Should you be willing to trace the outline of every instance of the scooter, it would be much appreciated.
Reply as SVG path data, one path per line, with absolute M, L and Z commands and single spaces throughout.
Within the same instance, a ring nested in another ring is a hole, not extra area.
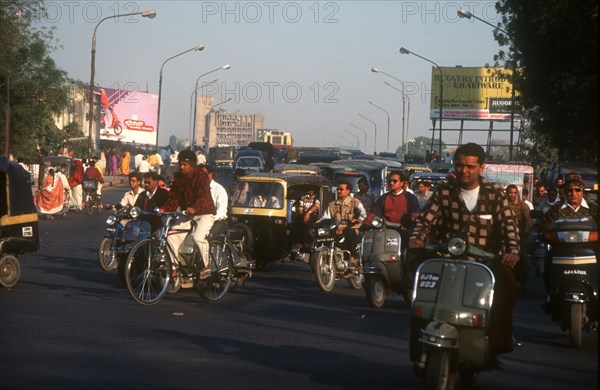
M 308 232 L 312 237 L 312 243 L 310 258 L 310 263 L 315 275 L 318 286 L 323 291 L 328 292 L 332 291 L 336 280 L 341 279 L 346 279 L 351 287 L 358 290 L 362 288 L 364 277 L 360 271 L 358 266 L 351 264 L 351 253 L 347 250 L 341 249 L 341 245 L 345 238 L 343 232 L 350 222 L 347 220 L 336 222 L 330 219 L 323 219 L 315 224 L 315 226 Z
M 405 256 L 401 247 L 402 240 L 399 232 L 393 228 L 399 229 L 401 225 L 388 222 L 376 215 L 371 222 L 372 229 L 364 233 L 362 240 L 360 257 L 363 264 L 362 270 L 365 280 L 363 286 L 368 301 L 371 307 L 378 308 L 382 307 L 386 298 L 394 293 L 402 295 L 405 302 L 410 305 L 411 297 L 412 279 L 408 278 L 409 273 L 405 261 Z
M 469 256 L 473 256 L 485 262 L 491 263 L 497 256 L 468 244 L 464 238 L 456 236 L 451 238 L 446 245 L 438 245 L 435 250 L 450 254 L 452 258 L 435 258 L 427 260 L 418 267 L 415 275 L 412 310 L 411 332 L 414 337 L 411 341 L 411 356 L 416 374 L 425 377 L 426 387 L 433 389 L 454 389 L 456 373 L 460 373 L 461 382 L 468 387 L 472 386 L 477 373 L 491 367 L 491 357 L 488 346 L 487 335 L 494 292 L 494 276 L 490 268 L 483 263 L 464 260 Z
M 597 329 L 598 323 L 598 272 L 597 261 L 598 239 L 598 227 L 593 218 L 587 217 L 557 219 L 551 227 L 544 232 L 541 238 L 549 247 L 544 274 L 544 280 L 549 297 L 549 301 L 544 306 L 544 310 L 551 316 L 552 320 L 559 323 L 563 331 L 568 329 L 570 333 L 570 343 L 572 347 L 579 348 L 582 344 L 582 329 L 587 331 Z
M 112 122 L 110 126 L 114 131 L 116 135 L 120 135 L 122 131 L 122 128 L 121 123 L 114 110 L 114 105 L 110 105 L 107 109 L 110 113 L 112 118 Z M 100 118 L 100 123 L 102 129 L 106 126 L 105 119 L 106 114 L 104 109 L 101 113 Z

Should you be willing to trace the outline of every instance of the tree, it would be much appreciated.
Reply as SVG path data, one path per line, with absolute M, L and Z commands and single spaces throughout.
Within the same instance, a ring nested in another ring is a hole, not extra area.
M 58 68 L 49 55 L 52 49 L 52 30 L 41 29 L 37 31 L 30 26 L 35 18 L 44 12 L 42 0 L 0 1 L 0 50 L 3 54 L 0 58 L 0 91 L 2 98 L 0 102 L 0 123 L 5 124 L 8 117 L 8 128 L 10 133 L 9 146 L 12 154 L 29 162 L 37 161 L 40 156 L 52 152 L 56 154 L 54 137 L 62 138 L 52 117 L 68 105 L 68 95 L 65 86 L 69 80 L 65 72 Z M 0 143 L 3 153 L 6 147 L 5 137 L 1 137 Z
M 515 85 L 521 96 L 521 103 L 531 124 L 525 133 L 530 142 L 528 154 L 543 156 L 550 144 L 558 149 L 559 158 L 566 160 L 597 161 L 600 123 L 598 93 L 598 2 L 593 0 L 528 0 L 498 0 L 495 6 L 502 16 L 499 27 L 507 31 L 508 35 L 496 31 L 496 39 L 501 46 L 512 45 L 509 51 L 501 50 L 495 59 L 501 62 L 509 69 L 516 60 L 519 70 Z

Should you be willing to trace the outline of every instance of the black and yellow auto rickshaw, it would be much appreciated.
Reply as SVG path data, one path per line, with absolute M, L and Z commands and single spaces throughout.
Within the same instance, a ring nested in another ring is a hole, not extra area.
M 332 193 L 332 185 L 329 179 L 319 175 L 270 173 L 259 173 L 242 177 L 234 184 L 229 211 L 231 222 L 246 225 L 253 237 L 251 245 L 252 254 L 258 268 L 263 268 L 266 264 L 283 258 L 289 253 L 294 244 L 302 244 L 302 239 L 307 227 L 298 213 L 297 205 L 300 198 L 310 190 L 314 191 L 315 196 L 321 205 L 317 216 L 321 216 L 323 205 L 327 206 L 333 198 Z
M 24 253 L 37 251 L 39 246 L 38 225 L 38 214 L 33 200 L 31 174 L 15 162 L 9 160 L 4 156 L 0 156 L 0 285 L 4 287 L 13 287 L 17 282 L 20 275 L 20 267 L 17 255 Z

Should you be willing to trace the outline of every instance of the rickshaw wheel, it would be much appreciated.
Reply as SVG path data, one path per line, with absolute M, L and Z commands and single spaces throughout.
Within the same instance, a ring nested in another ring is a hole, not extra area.
M 4 254 L 0 259 L 0 285 L 7 288 L 13 287 L 17 282 L 19 278 L 20 274 L 20 266 L 18 260 L 14 255 L 10 254 Z
M 234 269 L 232 255 L 228 246 L 218 241 L 211 241 L 209 250 L 210 258 L 211 276 L 206 279 L 196 281 L 196 288 L 202 299 L 209 303 L 217 302 L 224 298 L 231 286 Z

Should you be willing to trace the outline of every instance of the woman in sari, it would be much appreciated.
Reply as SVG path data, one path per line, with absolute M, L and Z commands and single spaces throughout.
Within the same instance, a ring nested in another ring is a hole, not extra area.
M 118 162 L 118 158 L 116 152 L 117 151 L 113 148 L 110 153 L 109 156 L 108 160 L 110 161 L 110 168 L 111 166 L 109 173 L 110 176 L 117 176 L 118 174 L 118 166 L 119 168 Z
M 121 169 L 121 175 L 126 176 L 128 176 L 130 172 L 130 153 L 127 151 L 123 151 L 123 152 L 121 156 L 121 166 L 120 171 Z
M 71 208 L 80 212 L 82 208 L 82 200 L 83 196 L 82 187 L 84 172 L 83 164 L 81 160 L 75 160 L 75 166 L 73 170 L 73 175 L 69 179 L 69 183 L 71 187 Z
M 53 219 L 53 215 L 59 213 L 63 209 L 65 198 L 64 188 L 61 180 L 56 177 L 54 169 L 50 169 L 44 181 L 43 186 L 35 195 L 35 201 L 41 213 L 46 215 L 48 219 Z

